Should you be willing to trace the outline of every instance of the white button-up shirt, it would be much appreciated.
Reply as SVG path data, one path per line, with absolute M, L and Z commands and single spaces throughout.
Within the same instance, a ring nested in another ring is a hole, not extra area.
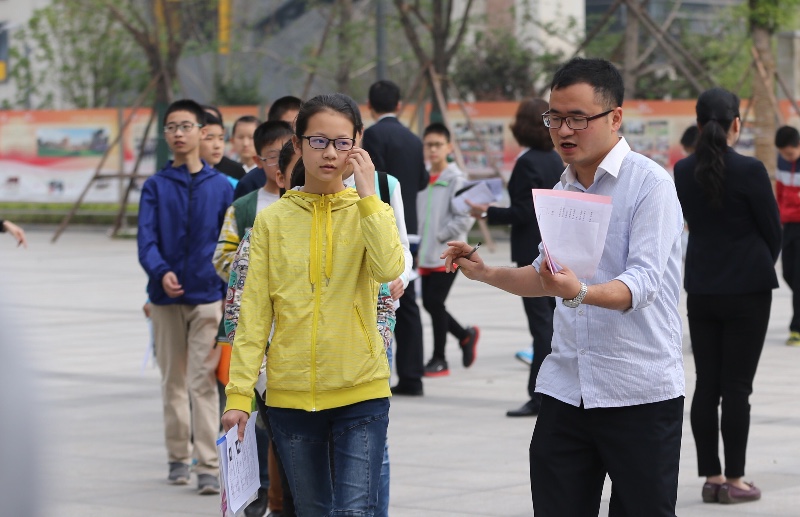
M 580 184 L 571 166 L 566 169 L 554 190 L 568 190 L 611 196 L 613 208 L 603 254 L 596 273 L 592 278 L 580 279 L 589 285 L 605 283 L 615 279 L 624 283 L 632 293 L 632 308 L 622 312 L 585 304 L 571 310 L 559 302 L 555 311 L 552 352 L 544 361 L 537 379 L 536 391 L 575 406 L 583 402 L 585 408 L 630 406 L 672 399 L 685 394 L 682 349 L 682 329 L 678 309 L 681 275 L 681 240 L 683 217 L 673 181 L 667 172 L 655 162 L 631 150 L 622 137 L 597 168 L 592 186 L 587 189 Z M 538 271 L 543 257 L 540 243 L 540 254 L 533 264 Z

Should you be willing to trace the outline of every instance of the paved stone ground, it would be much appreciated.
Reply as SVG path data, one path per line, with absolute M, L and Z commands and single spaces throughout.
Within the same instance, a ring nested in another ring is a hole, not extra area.
M 21 348 L 34 369 L 42 400 L 40 413 L 46 437 L 40 456 L 47 469 L 41 487 L 48 505 L 44 515 L 60 517 L 218 516 L 218 498 L 196 496 L 193 487 L 167 486 L 158 372 L 149 365 L 142 370 L 148 331 L 140 308 L 145 298 L 145 276 L 137 262 L 135 240 L 109 240 L 102 231 L 70 229 L 55 246 L 49 243 L 50 231 L 30 229 L 30 249 L 16 249 L 9 238 L 0 236 L 0 314 L 15 325 Z M 535 419 L 508 419 L 504 412 L 524 402 L 527 369 L 512 356 L 529 342 L 521 302 L 512 296 L 460 277 L 450 294 L 448 306 L 461 323 L 481 325 L 482 333 L 477 362 L 469 371 L 462 368 L 455 339 L 448 344 L 452 375 L 425 381 L 426 396 L 420 399 L 393 398 L 389 441 L 392 463 L 392 517 L 531 516 L 528 474 L 528 446 Z M 755 383 L 747 474 L 765 491 L 761 502 L 730 507 L 701 504 L 693 441 L 686 408 L 678 504 L 679 516 L 800 516 L 800 416 L 798 412 L 800 349 L 783 346 L 790 310 L 790 292 L 784 287 L 776 291 L 770 328 Z M 481 252 L 489 262 L 506 265 L 509 255 L 507 243 L 499 243 L 496 253 Z M 688 337 L 684 338 L 688 396 L 690 402 L 694 376 Z M 431 354 L 430 330 L 426 322 L 426 355 Z M 600 515 L 607 515 L 608 483 Z

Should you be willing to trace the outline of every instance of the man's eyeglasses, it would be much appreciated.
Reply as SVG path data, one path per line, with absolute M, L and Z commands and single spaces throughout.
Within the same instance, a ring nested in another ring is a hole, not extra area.
M 583 130 L 587 128 L 589 121 L 604 117 L 615 110 L 611 109 L 602 113 L 592 116 L 587 117 L 583 116 L 571 116 L 563 117 L 551 115 L 549 110 L 542 114 L 542 119 L 545 126 L 549 129 L 558 129 L 562 127 L 562 123 L 565 121 L 569 129 L 576 130 Z
M 341 138 L 331 139 L 320 136 L 309 136 L 301 135 L 300 138 L 308 140 L 310 147 L 314 149 L 321 150 L 326 149 L 332 141 L 334 145 L 334 148 L 338 151 L 349 151 L 355 146 L 355 139 L 349 138 Z
M 188 133 L 195 127 L 203 127 L 203 124 L 195 123 L 183 123 L 181 124 L 169 124 L 163 127 L 164 132 L 169 134 L 173 134 L 180 130 L 184 133 Z
M 271 152 L 264 156 L 258 156 L 258 159 L 263 162 L 265 166 L 274 166 L 278 164 L 279 158 L 279 152 Z

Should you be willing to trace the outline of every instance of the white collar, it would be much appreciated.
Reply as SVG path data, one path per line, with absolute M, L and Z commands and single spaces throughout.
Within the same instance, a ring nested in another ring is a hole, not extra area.
M 631 150 L 630 146 L 626 141 L 624 137 L 620 137 L 617 143 L 606 155 L 598 166 L 597 170 L 594 177 L 594 183 L 606 173 L 610 174 L 617 178 L 623 161 L 625 157 Z M 577 183 L 578 179 L 572 165 L 569 165 L 562 175 L 562 184 L 570 184 Z

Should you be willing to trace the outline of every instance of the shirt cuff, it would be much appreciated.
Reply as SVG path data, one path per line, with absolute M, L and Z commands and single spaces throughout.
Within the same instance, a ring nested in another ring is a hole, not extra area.
M 382 210 L 385 204 L 383 201 L 381 201 L 377 194 L 360 199 L 360 200 L 356 203 L 359 209 L 359 213 L 363 219 L 373 214 Z

